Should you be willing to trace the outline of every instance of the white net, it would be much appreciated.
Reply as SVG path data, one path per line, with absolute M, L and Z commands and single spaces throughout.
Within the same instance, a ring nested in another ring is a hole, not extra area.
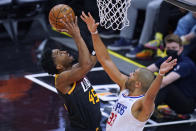
M 131 0 L 97 0 L 97 4 L 99 9 L 100 25 L 105 27 L 107 29 L 112 28 L 114 30 L 120 30 L 124 28 L 125 26 L 129 26 L 129 22 L 127 18 L 127 11 L 130 5 Z

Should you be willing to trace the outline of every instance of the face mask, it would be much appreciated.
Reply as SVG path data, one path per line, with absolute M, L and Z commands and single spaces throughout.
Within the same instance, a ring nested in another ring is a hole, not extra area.
M 172 56 L 172 61 L 174 59 L 178 59 L 178 53 L 177 55 L 178 51 L 174 50 L 167 50 L 166 52 L 168 56 Z

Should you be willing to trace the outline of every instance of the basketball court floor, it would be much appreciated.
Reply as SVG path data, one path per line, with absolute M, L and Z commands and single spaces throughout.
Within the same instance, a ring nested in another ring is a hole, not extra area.
M 40 45 L 42 44 L 49 48 L 58 48 L 67 49 L 77 58 L 77 52 L 72 39 L 50 30 L 51 37 L 46 37 L 39 24 L 35 22 L 32 25 L 29 33 L 24 36 L 26 37 L 17 44 L 6 37 L 1 37 L 0 40 L 1 45 L 0 52 L 1 55 L 0 60 L 1 64 L 0 69 L 0 131 L 64 131 L 64 128 L 69 121 L 67 119 L 67 115 L 62 102 L 57 95 L 56 89 L 54 87 L 54 77 L 49 75 L 42 70 L 39 64 L 40 51 L 42 47 Z M 99 63 L 98 63 L 87 75 L 96 92 L 97 92 L 100 98 L 101 102 L 102 121 L 101 124 L 103 131 L 105 130 L 105 123 L 110 112 L 112 106 L 117 99 L 119 88 L 116 84 L 111 81 Z M 184 120 L 162 121 L 162 122 L 150 119 L 146 125 L 144 131 L 196 131 L 196 113 L 192 113 L 190 119 Z M 148 61 L 131 60 L 123 56 L 124 52 L 117 52 L 109 51 L 111 57 L 122 73 L 128 74 L 139 67 L 144 67 L 152 63 L 153 59 Z M 107 44 L 112 43 L 115 39 L 108 40 L 104 39 L 102 40 Z

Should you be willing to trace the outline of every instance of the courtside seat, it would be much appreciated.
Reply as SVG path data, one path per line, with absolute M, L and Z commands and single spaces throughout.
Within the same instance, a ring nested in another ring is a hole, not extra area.
M 9 35 L 14 42 L 17 42 L 18 40 L 18 35 L 20 31 L 19 29 L 18 31 L 18 26 L 20 23 L 21 22 L 31 21 L 38 20 L 41 25 L 42 25 L 43 29 L 47 32 L 47 28 L 45 15 L 44 13 L 46 1 L 47 2 L 49 1 L 47 0 L 0 0 L 0 10 L 1 8 L 1 7 L 5 8 L 7 4 L 7 6 L 9 7 L 8 5 L 11 4 L 11 9 L 5 11 L 6 18 L 1 18 L 0 16 L 0 22 L 3 23 L 4 26 Z M 5 2 L 7 1 L 7 3 Z M 2 6 L 1 5 L 2 2 Z M 2 9 L 4 10 L 6 9 Z
M 0 24 L 4 24 L 3 25 L 6 29 L 7 30 L 11 30 L 6 28 L 8 27 L 5 25 L 9 25 L 6 23 L 8 22 L 7 19 L 9 18 L 10 14 L 10 13 L 12 9 L 13 0 L 0 0 Z M 10 36 L 12 36 L 9 32 L 10 31 L 6 31 L 8 32 Z M 1 33 L 2 35 L 2 30 Z
M 22 21 L 37 20 L 41 25 L 43 29 L 46 34 L 47 37 L 43 40 L 39 46 L 36 51 L 38 59 L 39 58 L 40 58 L 42 51 L 43 51 L 48 40 L 48 35 L 49 37 L 48 30 L 48 22 L 46 21 L 47 19 L 45 14 L 47 3 L 51 0 L 14 0 L 14 2 L 17 7 L 17 14 L 19 14 L 21 15 L 16 17 L 18 22 Z M 21 17 L 22 15 L 22 19 Z
M 5 18 L 7 18 L 8 12 L 11 10 L 12 0 L 0 0 L 0 21 Z

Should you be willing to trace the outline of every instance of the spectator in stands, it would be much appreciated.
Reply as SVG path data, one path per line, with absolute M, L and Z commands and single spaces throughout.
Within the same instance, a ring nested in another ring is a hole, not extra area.
M 182 54 L 183 48 L 182 42 L 180 38 L 180 37 L 174 34 L 169 34 L 171 35 L 166 36 L 164 40 L 166 47 L 165 46 L 168 55 L 174 57 L 172 58 L 177 58 L 177 65 L 167 74 L 165 76 L 162 83 L 161 88 L 162 88 L 159 92 L 158 94 L 155 102 L 156 106 L 165 103 L 172 109 L 177 113 L 183 114 L 187 113 L 191 113 L 194 111 L 196 102 L 196 67 L 194 63 L 187 57 Z M 165 61 L 168 57 L 166 57 L 160 59 L 154 63 L 147 67 L 147 69 L 152 70 L 150 71 L 155 72 L 159 70 L 161 63 Z
M 191 50 L 191 47 L 193 50 L 196 46 L 195 44 L 190 44 L 192 39 L 196 38 L 195 37 L 196 23 L 196 13 L 190 12 L 188 13 L 179 20 L 175 31 L 174 30 L 174 34 L 178 35 L 180 38 L 181 36 L 182 44 L 186 46 L 184 46 L 184 52 L 182 52 L 186 55 L 188 55 Z M 163 36 L 164 35 L 160 32 L 157 32 L 155 38 L 155 40 L 149 42 L 144 45 L 146 48 L 155 49 L 159 48 L 161 44 Z
M 181 36 L 181 39 L 184 46 L 184 49 L 183 54 L 187 55 L 191 55 L 189 54 L 196 49 L 196 43 L 195 45 L 196 39 L 196 23 L 191 30 L 191 32 L 185 35 Z
M 195 28 L 194 27 L 196 24 L 196 11 L 195 13 L 191 12 L 188 13 L 178 21 L 178 24 L 176 29 L 174 33 L 175 34 L 176 34 L 181 37 L 182 36 L 183 36 L 191 32 L 194 32 Z
M 183 17 L 179 20 L 178 25 L 174 33 L 175 34 L 176 34 L 181 37 L 182 40 L 184 45 L 185 45 L 184 48 L 184 52 L 182 52 L 186 55 L 187 55 L 191 52 L 190 51 L 196 48 L 196 44 L 195 43 L 191 43 L 194 38 L 195 40 L 196 36 L 195 38 L 196 30 L 196 11 L 195 13 L 191 12 L 188 13 L 188 14 Z
M 140 6 L 141 1 L 135 1 L 133 0 L 131 6 L 128 11 L 128 18 L 130 21 L 130 25 L 129 27 L 122 30 L 120 34 L 121 39 L 117 41 L 116 40 L 114 44 L 108 46 L 109 49 L 114 50 L 127 49 L 131 49 L 129 53 L 126 53 L 126 56 L 130 58 L 136 58 L 134 57 L 141 58 L 150 56 L 151 57 L 153 53 L 151 50 L 143 50 L 143 45 L 150 40 L 153 30 L 154 26 L 153 28 L 154 23 L 155 23 L 157 30 L 161 30 L 157 32 L 167 32 L 168 30 L 167 25 L 168 27 L 168 21 L 172 26 L 176 26 L 178 19 L 182 17 L 185 13 L 186 11 L 183 10 L 169 3 L 162 0 L 153 0 L 146 3 L 144 10 L 146 7 L 146 15 L 144 24 L 141 35 L 139 39 L 138 45 L 134 48 L 133 47 L 131 41 L 133 37 L 134 29 L 136 21 L 135 15 L 134 15 L 138 8 L 139 9 L 143 9 Z M 158 33 L 156 33 L 156 37 L 157 39 L 161 37 L 161 40 L 163 36 Z M 157 17 L 158 19 L 155 18 Z
M 120 35 L 120 39 L 107 47 L 112 50 L 130 49 L 132 48 L 133 50 L 132 42 L 131 42 L 133 38 L 134 31 L 136 24 L 136 22 L 138 14 L 138 10 L 146 10 L 146 20 L 147 18 L 149 19 L 145 21 L 145 24 L 143 25 L 146 25 L 143 30 L 145 30 L 145 35 L 143 36 L 149 36 L 148 33 L 151 32 L 153 24 L 151 21 L 151 20 L 154 21 L 156 13 L 156 11 L 157 9 L 158 11 L 160 3 L 164 0 L 132 0 L 131 3 L 131 5 L 128 10 L 128 19 L 130 23 L 130 25 L 121 30 Z M 146 42 L 147 42 L 149 38 L 147 38 Z M 144 39 L 146 39 L 145 37 Z
M 196 36 L 196 24 L 195 24 L 192 29 L 191 32 L 185 35 L 183 35 L 182 34 L 181 39 L 184 44 L 185 45 L 191 42 L 191 40 L 193 40 Z
M 179 19 L 186 14 L 186 11 L 171 4 L 167 2 L 163 2 L 161 5 L 159 14 L 155 22 L 155 32 L 156 32 L 154 37 L 155 39 L 151 41 L 146 44 L 145 43 L 145 47 L 147 47 L 153 49 L 157 49 L 161 44 L 163 40 L 163 36 L 164 37 L 168 34 L 169 26 L 169 25 L 173 27 L 171 30 L 172 30 L 172 32 L 176 29 L 176 25 L 177 25 Z
M 163 38 L 169 31 L 172 32 L 175 30 L 177 23 L 180 18 L 186 14 L 186 11 L 183 9 L 177 7 L 167 2 L 163 1 L 160 6 L 160 9 L 157 14 L 157 19 L 154 21 L 151 22 L 154 23 L 155 26 L 154 27 L 155 33 L 156 31 L 154 38 L 155 36 L 155 39 L 148 42 L 149 38 L 147 41 L 143 41 L 144 42 L 140 45 L 143 45 L 148 48 L 156 50 L 158 48 L 164 49 L 163 48 L 163 43 L 162 45 Z M 156 51 L 144 49 L 143 51 L 143 46 L 138 46 L 135 48 L 139 48 L 137 52 L 134 53 L 136 53 L 135 57 L 144 59 L 147 58 L 151 57 Z M 151 35 L 151 31 L 150 34 L 148 35 Z M 145 43 L 147 42 L 147 44 Z

